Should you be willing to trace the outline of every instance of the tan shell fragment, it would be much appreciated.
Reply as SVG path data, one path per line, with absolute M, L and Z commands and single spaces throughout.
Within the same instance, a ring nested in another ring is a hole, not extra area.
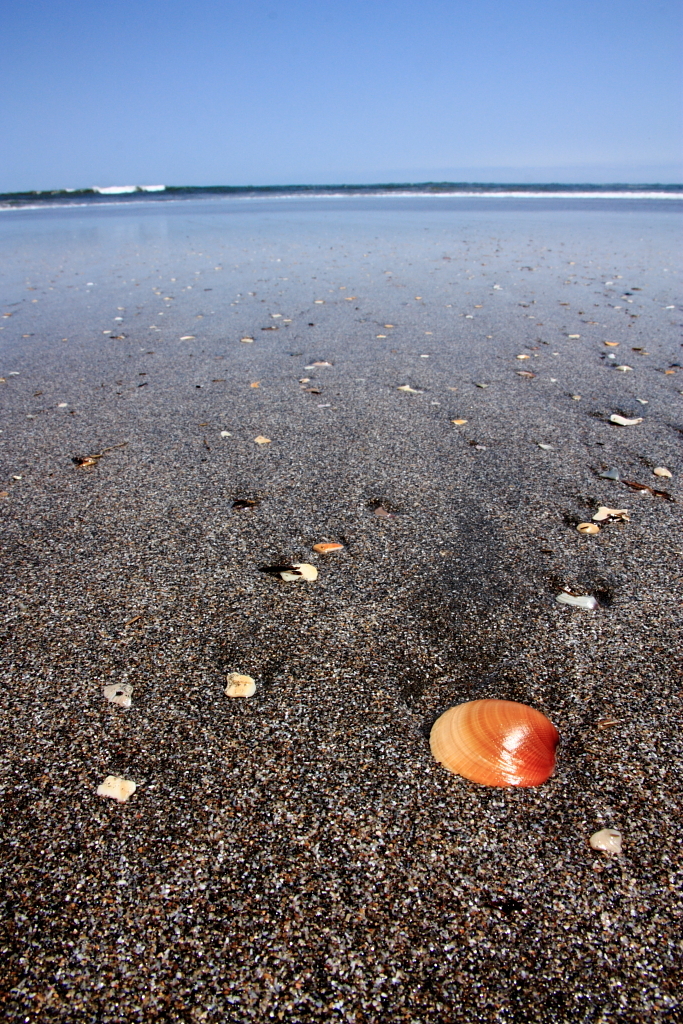
M 258 435 L 254 440 L 256 444 L 262 445 L 271 443 L 271 439 L 266 437 L 263 435 Z
M 137 787 L 135 782 L 119 777 L 113 776 L 109 776 L 97 787 L 97 795 L 107 797 L 122 802 L 126 802 L 135 791 Z
M 256 687 L 255 681 L 251 676 L 232 672 L 227 675 L 227 685 L 224 692 L 228 697 L 250 697 L 255 693 Z
M 330 542 L 328 543 L 320 543 L 313 545 L 313 549 L 315 552 L 324 554 L 343 549 L 345 545 L 335 542 Z
M 111 684 L 104 687 L 103 692 L 105 698 L 112 703 L 125 708 L 129 708 L 132 702 L 131 697 L 133 690 L 133 685 L 126 683 L 121 684 Z
M 661 477 L 670 478 L 672 477 L 672 473 L 665 467 L 656 467 L 653 471 L 654 475 Z
M 449 709 L 434 723 L 430 735 L 430 745 L 433 756 L 450 771 L 482 785 L 501 787 L 517 786 L 527 787 L 540 785 L 548 779 L 554 770 L 556 749 L 560 734 L 547 717 L 535 709 L 517 702 L 492 699 L 482 699 L 463 703 Z
M 461 419 L 455 419 L 451 421 L 453 424 L 458 425 L 463 425 L 467 423 L 466 419 L 459 418 Z
M 583 522 L 583 523 L 578 524 L 577 529 L 581 534 L 588 534 L 593 535 L 599 533 L 600 529 L 598 525 L 594 523 Z
M 318 576 L 318 570 L 314 565 L 307 563 L 292 563 L 292 568 L 299 571 L 297 573 L 285 570 L 280 573 L 281 578 L 287 582 L 302 581 L 315 581 Z
M 603 506 L 600 506 L 598 510 L 592 518 L 594 522 L 600 522 L 613 520 L 616 521 L 631 522 L 627 510 L 618 510 Z
M 605 828 L 592 835 L 589 840 L 589 844 L 593 849 L 618 854 L 622 853 L 622 838 L 620 833 L 616 829 Z

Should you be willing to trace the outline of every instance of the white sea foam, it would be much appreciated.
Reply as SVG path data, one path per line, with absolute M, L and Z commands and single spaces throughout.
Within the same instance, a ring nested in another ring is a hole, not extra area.
M 138 192 L 157 192 L 165 190 L 165 185 L 127 185 L 123 186 L 111 186 L 103 187 L 93 186 L 91 191 L 104 195 L 111 195 L 128 194 Z

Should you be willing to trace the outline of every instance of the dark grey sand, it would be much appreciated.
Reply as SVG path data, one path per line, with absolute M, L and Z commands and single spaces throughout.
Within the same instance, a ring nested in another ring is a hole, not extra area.
M 681 611 L 683 385 L 677 202 L 414 199 L 233 202 L 2 213 L 0 225 L 5 261 L 0 341 L 3 556 L 2 997 L 6 1020 L 32 1022 L 262 1021 L 443 1022 L 681 1021 Z M 429 754 L 429 726 L 447 707 L 479 696 L 519 700 L 546 712 L 562 733 L 556 772 L 537 789 L 487 789 L 447 773 Z M 285 584 L 259 567 L 291 559 L 318 565 L 318 582 Z M 631 523 L 609 524 L 594 538 L 576 532 L 601 504 L 630 510 Z M 137 791 L 125 805 L 95 795 L 110 773 L 136 781 Z M 233 701 L 222 693 L 230 670 L 255 676 L 256 696 Z M 592 851 L 588 837 L 605 826 L 623 833 L 621 857 Z M 563 586 L 600 598 L 595 612 L 570 609 L 553 600 Z M 625 478 L 671 492 L 675 503 L 598 477 L 612 466 Z M 106 702 L 102 686 L 127 681 L 135 687 L 129 711 Z M 124 443 L 86 470 L 71 460 Z M 343 541 L 336 555 L 316 556 L 313 543 Z M 610 414 L 644 417 L 637 427 L 612 426 Z M 231 508 L 240 497 L 261 501 L 252 511 Z

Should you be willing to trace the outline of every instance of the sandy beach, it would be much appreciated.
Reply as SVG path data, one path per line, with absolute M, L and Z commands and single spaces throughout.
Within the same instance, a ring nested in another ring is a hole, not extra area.
M 681 631 L 683 372 L 679 201 L 414 197 L 231 201 L 0 212 L 3 257 L 0 355 L 3 602 L 0 1000 L 7 1020 L 29 1022 L 329 1022 L 430 1024 L 681 1021 L 682 924 Z M 430 755 L 430 725 L 448 707 L 484 696 L 524 702 L 547 714 L 561 734 L 556 771 L 537 789 L 487 789 L 449 773 Z M 315 564 L 318 580 L 288 583 L 262 569 L 294 562 Z M 137 789 L 125 804 L 96 794 L 107 775 L 132 780 Z M 629 512 L 593 536 L 576 531 L 602 506 Z M 246 700 L 223 694 L 230 671 L 252 675 L 257 692 Z M 622 833 L 622 854 L 596 852 L 588 838 L 603 827 Z M 593 612 L 556 603 L 561 589 L 598 598 Z M 108 702 L 102 690 L 111 683 L 133 686 L 129 709 Z M 344 547 L 325 556 L 311 550 L 322 541 Z

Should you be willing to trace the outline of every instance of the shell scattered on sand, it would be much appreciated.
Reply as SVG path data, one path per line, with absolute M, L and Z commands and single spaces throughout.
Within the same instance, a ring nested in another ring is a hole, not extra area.
M 565 604 L 587 610 L 594 610 L 599 607 L 598 602 L 595 597 L 588 595 L 574 595 L 565 591 L 561 591 L 556 597 L 557 603 Z
M 296 570 L 296 572 L 287 570 L 280 572 L 281 577 L 285 582 L 304 581 L 315 581 L 318 577 L 318 570 L 314 565 L 307 563 L 292 563 L 292 570 Z
M 330 542 L 326 543 L 324 542 L 313 545 L 313 550 L 318 553 L 324 554 L 343 549 L 344 545 L 337 542 Z
M 527 787 L 539 785 L 547 780 L 553 772 L 555 763 L 555 751 L 559 741 L 559 733 L 547 717 L 535 709 L 517 702 L 492 699 L 482 699 L 463 703 L 449 709 L 433 724 L 430 735 L 430 746 L 434 757 L 450 771 L 482 785 L 498 787 Z
M 600 533 L 600 527 L 595 523 L 583 522 L 577 525 L 577 531 L 583 534 L 588 534 L 592 535 Z
M 263 445 L 271 443 L 271 439 L 263 435 L 259 435 L 254 439 L 256 443 L 260 445 Z
M 617 521 L 630 522 L 628 510 L 615 509 L 604 506 L 600 506 L 592 518 L 594 522 Z
M 618 854 L 622 853 L 622 836 L 616 829 L 605 828 L 593 834 L 589 840 L 590 845 L 593 849 Z
M 130 780 L 114 776 L 109 776 L 97 787 L 97 795 L 106 797 L 117 800 L 119 802 L 126 802 L 129 798 L 136 790 L 136 783 Z
M 672 473 L 665 467 L 656 467 L 653 471 L 654 475 L 661 477 L 668 478 L 672 478 Z
M 624 426 L 637 425 L 643 422 L 643 417 L 627 418 L 617 414 L 612 414 L 610 417 L 610 421 L 618 425 Z
M 133 691 L 133 686 L 127 682 L 122 684 L 111 684 L 104 687 L 103 692 L 105 698 L 112 703 L 125 708 L 129 708 L 132 702 L 131 698 Z
M 256 687 L 255 681 L 251 676 L 233 672 L 226 675 L 227 683 L 224 693 L 230 697 L 250 697 L 255 693 Z

